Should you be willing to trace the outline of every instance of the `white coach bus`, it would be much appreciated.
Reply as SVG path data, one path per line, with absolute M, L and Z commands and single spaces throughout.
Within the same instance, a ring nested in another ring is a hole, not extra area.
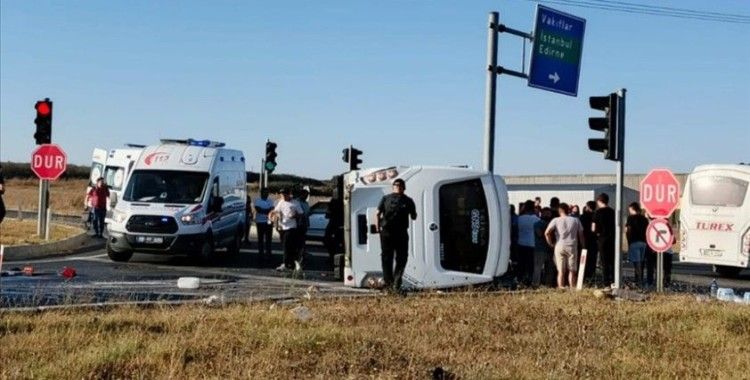
M 488 172 L 458 167 L 442 167 L 412 166 L 354 171 L 344 174 L 343 182 L 345 211 L 348 215 L 345 233 L 348 237 L 343 272 L 345 286 L 366 287 L 382 278 L 380 237 L 374 230 L 377 207 L 382 197 L 391 192 L 393 179 L 400 178 L 406 182 L 406 194 L 414 200 L 419 217 L 409 225 L 409 256 L 403 280 L 405 288 L 445 288 L 492 282 L 507 271 L 510 246 L 510 215 L 507 190 L 503 179 Z
M 704 165 L 696 167 L 687 180 L 681 202 L 680 219 L 680 261 L 692 263 L 712 264 L 716 272 L 725 276 L 736 276 L 742 269 L 750 267 L 750 195 L 748 195 L 750 180 L 750 165 L 738 164 L 740 165 Z

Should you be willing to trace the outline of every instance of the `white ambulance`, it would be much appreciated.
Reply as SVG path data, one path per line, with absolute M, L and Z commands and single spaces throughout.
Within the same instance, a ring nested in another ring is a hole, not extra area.
M 121 198 L 116 200 L 108 228 L 107 253 L 113 261 L 128 261 L 134 252 L 165 254 L 195 254 L 204 260 L 210 259 L 215 248 L 226 247 L 230 253 L 238 253 L 245 227 L 246 183 L 245 158 L 241 151 L 224 148 L 225 144 L 213 141 L 188 139 L 184 140 L 161 140 L 161 144 L 143 148 L 128 178 Z
M 418 216 L 415 221 L 410 221 L 409 234 L 409 256 L 404 277 L 404 286 L 416 289 L 425 288 L 445 288 L 492 282 L 507 271 L 510 246 L 510 215 L 507 190 L 503 179 L 488 172 L 456 167 L 411 166 L 363 170 L 346 173 L 343 178 L 345 219 L 345 233 L 348 237 L 343 273 L 345 286 L 366 287 L 382 280 L 380 235 L 374 229 L 377 207 L 382 197 L 392 191 L 392 182 L 398 177 L 406 182 L 406 194 L 415 201 Z
M 681 201 L 680 214 L 680 261 L 692 263 L 712 264 L 717 273 L 727 276 L 735 276 L 744 268 L 750 267 L 750 193 L 750 165 L 704 165 L 696 167 L 687 180 Z
M 144 147 L 143 145 L 130 144 L 126 144 L 126 148 L 122 148 L 112 149 L 108 151 L 100 148 L 95 148 L 92 154 L 92 163 L 89 184 L 85 193 L 95 185 L 97 179 L 101 177 L 105 179 L 110 191 L 110 201 L 107 205 L 107 212 L 106 223 L 111 223 L 111 205 L 117 201 L 122 195 L 123 188 L 126 180 L 141 152 Z

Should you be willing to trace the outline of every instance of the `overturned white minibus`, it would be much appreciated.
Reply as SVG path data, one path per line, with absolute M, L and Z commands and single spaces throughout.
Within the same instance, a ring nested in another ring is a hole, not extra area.
M 404 277 L 404 286 L 411 288 L 445 288 L 492 282 L 507 271 L 510 247 L 510 215 L 507 190 L 503 179 L 488 172 L 457 167 L 410 166 L 352 171 L 342 176 L 345 219 L 345 234 L 348 238 L 343 273 L 345 286 L 364 287 L 382 278 L 380 238 L 374 227 L 378 204 L 382 197 L 390 192 L 392 181 L 399 177 L 406 182 L 406 194 L 414 200 L 419 217 L 409 225 L 409 256 Z

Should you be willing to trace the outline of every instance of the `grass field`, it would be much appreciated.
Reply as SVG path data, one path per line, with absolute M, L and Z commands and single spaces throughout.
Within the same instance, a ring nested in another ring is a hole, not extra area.
M 690 296 L 663 296 L 644 303 L 620 302 L 594 298 L 588 293 L 541 291 L 523 294 L 460 293 L 403 297 L 376 297 L 347 300 L 314 300 L 304 303 L 314 314 L 308 322 L 298 321 L 289 308 L 262 303 L 214 308 L 194 306 L 150 308 L 123 307 L 105 311 L 88 310 L 3 314 L 0 319 L 0 378 L 319 378 L 426 378 L 438 366 L 463 379 L 512 378 L 712 378 L 733 379 L 746 378 L 750 372 L 750 306 L 721 303 L 698 303 Z
M 36 235 L 37 229 L 37 220 L 21 220 L 6 218 L 0 225 L 0 244 L 11 246 L 12 245 L 22 245 L 44 243 L 44 239 Z M 52 224 L 50 232 L 50 242 L 61 240 L 80 234 L 83 230 L 79 228 L 56 224 Z
M 55 213 L 80 216 L 84 211 L 84 201 L 87 184 L 87 180 L 76 179 L 72 180 L 61 180 L 51 182 L 50 191 L 50 202 L 52 211 Z M 13 216 L 15 211 L 20 207 L 26 211 L 36 210 L 38 205 L 39 189 L 38 180 L 26 179 L 10 179 L 6 181 L 6 191 L 4 196 L 3 196 L 9 216 Z M 257 197 L 257 184 L 248 184 L 248 189 L 252 198 Z M 330 197 L 310 197 L 309 203 L 311 205 L 320 200 L 326 200 Z
M 84 201 L 87 183 L 87 180 L 77 179 L 71 180 L 50 181 L 50 207 L 53 213 L 57 213 L 73 215 L 82 215 L 84 208 Z M 39 182 L 35 179 L 10 179 L 6 181 L 6 191 L 3 198 L 10 217 L 20 207 L 24 211 L 36 210 L 38 206 L 39 192 Z

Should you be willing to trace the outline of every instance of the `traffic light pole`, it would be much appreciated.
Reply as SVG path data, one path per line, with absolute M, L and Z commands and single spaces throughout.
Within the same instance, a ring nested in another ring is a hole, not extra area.
M 622 245 L 623 195 L 624 162 L 625 110 L 625 101 L 626 89 L 622 88 L 618 93 L 617 138 L 617 153 L 616 194 L 616 206 L 615 213 L 616 217 L 615 240 L 615 286 L 617 289 L 621 288 L 622 274 L 621 268 L 622 258 Z

